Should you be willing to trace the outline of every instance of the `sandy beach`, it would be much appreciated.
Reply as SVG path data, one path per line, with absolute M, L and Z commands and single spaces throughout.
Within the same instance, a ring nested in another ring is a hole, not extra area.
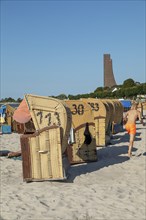
M 145 220 L 146 218 L 146 140 L 146 127 L 137 122 L 137 132 L 134 145 L 132 158 L 129 161 L 127 156 L 128 142 L 128 136 L 125 131 L 119 133 L 114 135 L 110 146 L 97 148 L 98 160 L 97 162 L 80 164 L 71 166 L 69 170 L 69 177 L 66 182 L 53 182 L 49 181 L 41 182 L 35 182 L 27 183 L 23 181 L 22 170 L 22 161 L 18 158 L 14 158 L 0 157 L 1 167 L 1 173 L 0 177 L 1 191 L 0 199 L 1 207 L 1 219 L 4 220 Z M 0 135 L 0 145 L 1 150 L 5 150 L 16 151 L 20 150 L 20 134 L 13 133 Z

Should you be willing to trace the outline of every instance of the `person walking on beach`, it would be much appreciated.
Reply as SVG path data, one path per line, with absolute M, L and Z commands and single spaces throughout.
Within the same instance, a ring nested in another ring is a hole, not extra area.
M 130 158 L 132 155 L 132 150 L 134 142 L 136 131 L 136 120 L 139 120 L 143 125 L 143 120 L 142 120 L 140 111 L 137 110 L 137 103 L 133 103 L 130 110 L 126 112 L 126 113 L 123 120 L 126 121 L 125 128 L 130 136 L 129 142 L 128 157 Z

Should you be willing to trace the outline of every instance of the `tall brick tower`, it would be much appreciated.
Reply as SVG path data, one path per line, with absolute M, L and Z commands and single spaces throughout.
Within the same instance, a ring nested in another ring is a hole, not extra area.
M 116 83 L 113 72 L 112 63 L 112 59 L 110 58 L 110 54 L 104 54 L 104 87 L 111 87 L 115 85 L 116 85 Z

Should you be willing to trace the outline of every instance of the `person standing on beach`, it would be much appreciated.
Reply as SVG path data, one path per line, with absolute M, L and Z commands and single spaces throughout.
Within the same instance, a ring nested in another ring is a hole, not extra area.
M 140 111 L 137 110 L 137 104 L 135 103 L 133 103 L 130 110 L 126 112 L 126 113 L 123 120 L 126 122 L 125 127 L 125 128 L 130 136 L 129 142 L 128 157 L 130 158 L 132 154 L 132 150 L 134 142 L 136 131 L 136 120 L 139 120 L 143 125 L 143 120 L 142 120 Z

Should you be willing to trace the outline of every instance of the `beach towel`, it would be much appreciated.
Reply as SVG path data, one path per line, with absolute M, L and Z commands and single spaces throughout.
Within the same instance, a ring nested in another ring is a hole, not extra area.
M 25 102 L 24 98 L 18 107 L 14 112 L 13 117 L 14 120 L 20 123 L 26 123 L 31 119 L 31 115 L 28 108 L 26 101 Z

